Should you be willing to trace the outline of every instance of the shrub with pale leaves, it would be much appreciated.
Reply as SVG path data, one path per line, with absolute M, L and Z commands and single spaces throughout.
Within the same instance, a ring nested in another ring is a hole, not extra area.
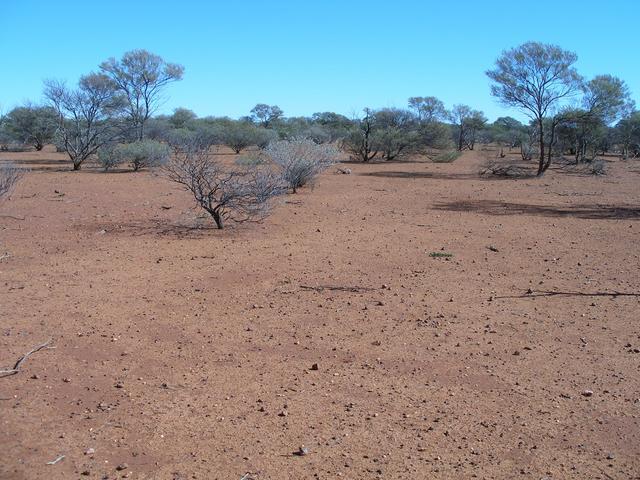
M 282 169 L 282 178 L 295 194 L 298 188 L 312 183 L 318 175 L 336 162 L 339 154 L 338 150 L 334 146 L 326 144 L 317 144 L 309 139 L 295 139 L 273 142 L 267 147 L 266 153 L 272 161 Z

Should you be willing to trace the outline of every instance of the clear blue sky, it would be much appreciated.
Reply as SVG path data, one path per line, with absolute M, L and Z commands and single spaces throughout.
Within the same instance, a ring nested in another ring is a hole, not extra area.
M 167 113 L 180 106 L 194 110 L 199 116 L 242 116 L 258 102 L 280 105 L 287 116 L 308 115 L 318 111 L 333 111 L 350 116 L 364 107 L 404 107 L 409 96 L 438 96 L 449 108 L 455 103 L 464 103 L 484 111 L 490 119 L 507 114 L 518 116 L 496 104 L 489 94 L 488 80 L 484 74 L 502 50 L 530 40 L 554 43 L 579 54 L 578 70 L 587 77 L 606 72 L 624 78 L 640 105 L 640 37 L 634 25 L 640 17 L 640 0 L 535 0 L 461 0 L 455 1 L 405 0 L 264 0 L 174 0 L 2 0 L 0 7 L 0 104 L 5 111 L 26 100 L 40 101 L 43 78 L 67 79 L 72 83 L 110 56 L 120 57 L 127 49 L 144 48 L 185 66 L 185 80 L 168 87 L 169 98 L 161 110 Z

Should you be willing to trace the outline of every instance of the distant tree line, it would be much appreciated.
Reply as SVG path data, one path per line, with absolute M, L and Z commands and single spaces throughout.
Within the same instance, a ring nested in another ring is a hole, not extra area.
M 201 146 L 225 145 L 237 154 L 251 147 L 263 150 L 279 140 L 308 139 L 318 144 L 334 144 L 356 161 L 395 160 L 414 154 L 430 155 L 443 150 L 473 150 L 478 143 L 497 143 L 501 149 L 519 149 L 524 160 L 537 158 L 539 175 L 544 173 L 555 156 L 572 155 L 576 162 L 588 162 L 601 153 L 615 152 L 626 158 L 640 156 L 640 118 L 625 82 L 611 75 L 598 75 L 587 82 L 573 68 L 578 56 L 553 45 L 530 42 L 502 53 L 488 75 L 492 82 L 491 93 L 504 105 L 517 108 L 531 119 L 525 124 L 511 117 L 503 117 L 490 124 L 484 113 L 467 105 L 458 104 L 449 109 L 435 96 L 410 97 L 405 108 L 364 109 L 361 115 L 351 118 L 332 112 L 320 112 L 307 117 L 287 117 L 279 106 L 259 103 L 239 120 L 226 117 L 199 117 L 191 110 L 177 107 L 171 115 L 158 115 L 157 111 L 170 84 L 182 79 L 185 68 L 144 50 L 127 51 L 120 59 L 111 58 L 101 63 L 96 71 L 81 77 L 75 87 L 54 79 L 45 81 L 44 104 L 24 104 L 0 117 L 0 150 L 32 148 L 40 151 L 48 142 L 67 153 L 76 171 L 88 158 L 97 158 L 107 170 L 128 163 L 133 171 L 163 163 L 169 156 L 195 143 Z

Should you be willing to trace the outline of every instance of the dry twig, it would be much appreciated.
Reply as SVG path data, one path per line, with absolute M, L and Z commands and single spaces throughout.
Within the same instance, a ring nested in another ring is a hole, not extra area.
M 19 372 L 22 364 L 29 356 L 43 349 L 47 348 L 54 348 L 49 346 L 52 340 L 53 339 L 49 339 L 48 341 L 42 344 L 35 347 L 28 352 L 23 355 L 19 358 L 11 369 L 4 370 L 0 370 L 0 377 L 8 376 L 16 374 Z
M 352 292 L 356 293 L 366 291 L 373 291 L 373 288 L 356 286 L 352 287 L 346 286 L 318 286 L 314 287 L 312 286 L 300 285 L 300 288 L 304 290 L 311 290 L 320 292 L 325 290 L 338 291 Z

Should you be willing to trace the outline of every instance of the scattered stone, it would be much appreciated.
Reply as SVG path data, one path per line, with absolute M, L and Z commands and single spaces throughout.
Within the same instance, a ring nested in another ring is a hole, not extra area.
M 517 356 L 521 355 L 519 354 L 521 353 L 517 350 L 515 351 L 514 351 L 512 355 Z
M 128 464 L 127 463 L 123 463 L 118 465 L 117 464 L 116 470 L 119 471 L 120 471 L 124 470 L 128 468 Z
M 608 453 L 607 457 L 605 457 L 609 460 L 613 460 L 615 457 L 616 456 L 612 453 Z
M 288 415 L 288 411 L 286 410 L 282 410 L 278 415 L 278 416 L 283 417 L 289 416 Z
M 116 388 L 120 388 L 118 389 L 124 388 L 124 383 L 120 382 L 118 382 L 114 385 L 115 387 Z
M 311 370 L 315 371 L 319 370 L 319 366 L 318 363 L 314 363 L 313 365 L 312 363 Z
M 591 397 L 593 395 L 593 391 L 587 389 L 582 392 L 582 395 L 585 397 Z
M 499 252 L 498 248 L 494 247 L 496 246 L 490 245 L 487 247 L 490 251 L 495 252 Z
M 88 470 L 83 470 L 81 473 L 81 475 L 86 476 L 88 476 L 92 473 Z
M 66 377 L 62 379 L 64 383 L 65 382 L 66 383 L 70 383 L 71 381 L 71 379 L 67 377 Z
M 90 447 L 91 448 L 89 448 L 83 453 L 86 455 L 91 455 L 95 454 L 95 449 Z
M 308 448 L 303 445 L 301 446 L 300 446 L 298 450 L 293 453 L 294 455 L 299 456 L 306 456 L 309 452 Z

